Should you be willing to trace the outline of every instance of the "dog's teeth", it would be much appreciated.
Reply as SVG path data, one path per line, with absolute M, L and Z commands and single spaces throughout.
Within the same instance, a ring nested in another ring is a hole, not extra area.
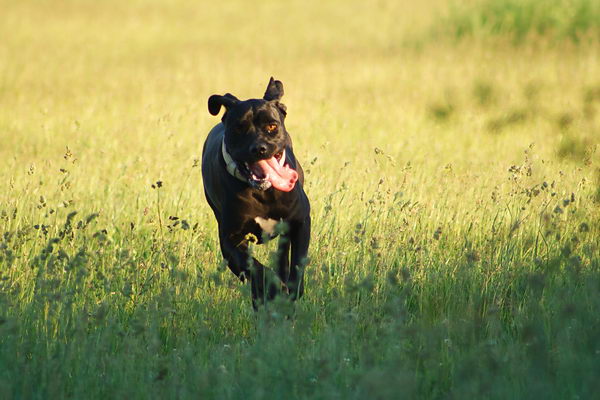
M 284 167 L 285 161 L 285 149 L 280 153 L 280 157 L 278 161 L 281 167 Z

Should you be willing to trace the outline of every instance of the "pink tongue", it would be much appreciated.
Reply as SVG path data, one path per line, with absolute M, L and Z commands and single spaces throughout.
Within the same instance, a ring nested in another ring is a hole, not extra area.
M 293 189 L 298 178 L 298 173 L 287 165 L 281 166 L 274 156 L 267 160 L 261 160 L 256 163 L 258 166 L 268 178 L 272 185 L 274 187 L 279 190 L 287 192 L 291 191 Z

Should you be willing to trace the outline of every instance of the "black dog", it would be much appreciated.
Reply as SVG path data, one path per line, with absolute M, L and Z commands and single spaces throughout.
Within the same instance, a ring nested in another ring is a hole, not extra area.
M 286 106 L 279 102 L 284 93 L 282 83 L 271 78 L 263 98 L 241 101 L 231 94 L 209 96 L 208 103 L 209 112 L 213 115 L 218 115 L 222 105 L 225 109 L 222 121 L 211 130 L 203 147 L 202 164 L 202 174 L 205 194 L 218 222 L 221 251 L 231 271 L 243 281 L 249 277 L 251 283 L 253 304 L 255 308 L 265 300 L 271 300 L 282 291 L 293 300 L 302 296 L 304 289 L 303 269 L 306 263 L 310 237 L 310 208 L 309 201 L 303 189 L 304 178 L 302 169 L 293 152 L 291 139 L 284 125 Z M 266 282 L 265 267 L 254 258 L 249 259 L 248 242 L 254 238 L 260 243 L 277 235 L 280 234 L 278 248 L 277 275 L 282 283 Z M 290 264 L 290 246 L 291 250 L 291 269 Z

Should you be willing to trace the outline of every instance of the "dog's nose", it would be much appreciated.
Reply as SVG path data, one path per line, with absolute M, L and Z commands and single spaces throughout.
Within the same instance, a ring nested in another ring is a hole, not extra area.
M 264 143 L 256 143 L 251 146 L 250 150 L 253 155 L 257 156 L 262 157 L 266 156 L 267 152 L 267 145 Z

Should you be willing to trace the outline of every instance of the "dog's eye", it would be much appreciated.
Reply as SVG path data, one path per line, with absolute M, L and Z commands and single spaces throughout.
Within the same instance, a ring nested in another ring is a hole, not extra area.
M 271 123 L 267 125 L 266 126 L 266 131 L 269 133 L 273 133 L 277 130 L 277 126 L 278 127 L 276 123 Z

